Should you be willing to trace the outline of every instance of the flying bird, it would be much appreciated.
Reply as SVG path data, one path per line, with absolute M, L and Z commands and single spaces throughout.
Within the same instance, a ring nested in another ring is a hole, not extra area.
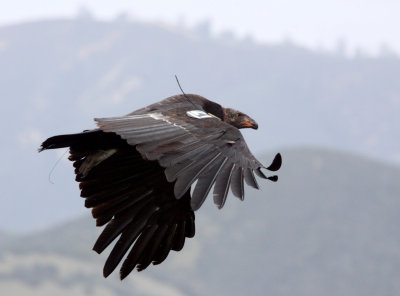
M 244 180 L 250 187 L 259 188 L 255 175 L 273 181 L 277 181 L 277 176 L 266 176 L 261 169 L 276 171 L 280 168 L 282 160 L 278 152 L 270 166 L 265 167 L 251 154 L 239 129 L 246 128 L 258 129 L 257 123 L 244 113 L 230 108 L 226 108 L 201 96 L 193 94 L 184 94 L 171 97 L 121 117 L 95 118 L 98 128 L 74 134 L 59 135 L 49 138 L 42 143 L 39 151 L 69 147 L 69 158 L 73 163 L 77 180 L 87 208 L 92 208 L 92 213 L 98 227 L 106 225 L 92 249 L 100 254 L 115 240 L 118 239 L 107 259 L 103 271 L 104 278 L 109 276 L 124 258 L 120 271 L 120 278 L 124 279 L 135 267 L 139 271 L 143 270 L 151 264 L 159 264 L 165 260 L 171 250 L 179 251 L 184 247 L 185 238 L 192 238 L 195 234 L 195 211 L 200 208 L 213 186 L 213 201 L 220 210 L 224 205 L 230 188 L 237 198 L 244 199 Z

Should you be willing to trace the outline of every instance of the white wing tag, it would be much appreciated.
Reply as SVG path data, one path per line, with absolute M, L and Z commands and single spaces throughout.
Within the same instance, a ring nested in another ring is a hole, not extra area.
M 208 118 L 212 118 L 212 116 L 211 116 L 205 112 L 201 110 L 191 110 L 186 112 L 188 116 L 192 117 L 193 118 L 201 119 Z

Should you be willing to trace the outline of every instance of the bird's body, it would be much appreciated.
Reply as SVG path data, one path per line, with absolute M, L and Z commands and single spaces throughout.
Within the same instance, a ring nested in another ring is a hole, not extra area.
M 112 272 L 128 252 L 120 271 L 121 279 L 125 278 L 135 267 L 140 271 L 146 268 L 150 263 L 158 264 L 165 260 L 171 250 L 178 251 L 182 249 L 186 237 L 193 237 L 195 233 L 194 213 L 202 204 L 213 186 L 214 203 L 221 209 L 224 205 L 229 189 L 239 198 L 244 199 L 244 180 L 250 186 L 258 188 L 254 172 L 260 177 L 276 181 L 277 176 L 267 177 L 262 173 L 261 168 L 265 168 L 250 152 L 238 128 L 257 128 L 256 122 L 241 112 L 221 106 L 198 95 L 177 95 L 164 100 L 121 117 L 95 119 L 99 128 L 76 134 L 64 135 L 52 137 L 43 142 L 40 150 L 70 147 L 69 159 L 74 162 L 76 179 L 80 184 L 81 196 L 85 198 L 85 206 L 90 208 L 98 226 L 106 225 L 93 248 L 99 254 L 115 239 L 120 236 L 105 264 L 103 273 L 106 277 Z M 281 163 L 281 157 L 279 153 L 267 169 L 274 171 L 279 170 Z M 191 186 L 197 181 L 192 193 Z

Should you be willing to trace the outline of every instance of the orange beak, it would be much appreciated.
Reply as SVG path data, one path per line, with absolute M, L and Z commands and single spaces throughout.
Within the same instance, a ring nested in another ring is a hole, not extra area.
M 249 128 L 258 129 L 258 126 L 257 122 L 252 119 L 248 117 L 246 117 L 244 121 L 241 124 L 241 128 Z

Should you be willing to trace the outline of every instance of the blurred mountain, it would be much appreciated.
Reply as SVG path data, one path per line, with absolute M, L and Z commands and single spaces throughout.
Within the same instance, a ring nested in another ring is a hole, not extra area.
M 261 191 L 247 189 L 244 203 L 230 195 L 223 210 L 217 210 L 210 198 L 196 214 L 197 233 L 194 239 L 188 239 L 182 253 L 172 252 L 166 261 L 158 266 L 151 266 L 143 272 L 133 274 L 121 283 L 117 278 L 117 272 L 107 279 L 102 278 L 102 266 L 107 254 L 98 255 L 90 249 L 99 233 L 88 213 L 83 218 L 37 233 L 7 240 L 0 249 L 0 290 L 18 295 L 227 295 L 400 295 L 400 234 L 398 230 L 400 201 L 400 168 L 351 154 L 331 150 L 298 148 L 283 151 L 285 163 L 281 170 L 279 183 L 259 182 L 263 185 Z M 266 155 L 261 159 L 266 162 L 272 155 Z
M 400 161 L 400 116 L 400 83 L 400 59 L 388 54 L 378 58 L 359 56 L 348 58 L 342 55 L 308 51 L 289 42 L 273 45 L 256 44 L 250 37 L 239 39 L 229 32 L 216 36 L 211 36 L 207 22 L 191 29 L 148 23 L 130 22 L 123 18 L 110 22 L 100 22 L 88 17 L 82 16 L 76 19 L 40 21 L 0 28 L 0 94 L 1 102 L 0 131 L 3 143 L 0 158 L 0 185 L 1 191 L 0 230 L 26 232 L 46 226 L 84 212 L 71 167 L 62 151 L 37 154 L 37 148 L 44 139 L 55 134 L 76 132 L 94 127 L 93 118 L 120 115 L 180 92 L 174 79 L 174 74 L 178 75 L 186 93 L 197 93 L 247 113 L 257 120 L 261 128 L 257 131 L 243 131 L 249 146 L 256 154 L 294 145 L 314 145 L 345 150 L 391 162 Z M 51 171 L 59 158 L 60 163 Z
M 14 131 L 18 145 L 28 144 L 36 137 L 62 132 L 71 132 L 93 127 L 92 117 L 124 114 L 142 106 L 180 92 L 174 80 L 173 74 L 180 76 L 184 91 L 198 93 L 251 114 L 259 121 L 262 133 L 268 134 L 268 141 L 258 141 L 259 151 L 271 146 L 284 146 L 294 144 L 313 144 L 350 150 L 390 160 L 400 160 L 399 152 L 400 144 L 395 135 L 399 135 L 400 87 L 397 79 L 400 75 L 400 59 L 387 55 L 377 58 L 358 56 L 349 59 L 342 55 L 308 51 L 288 42 L 276 45 L 266 45 L 254 43 L 251 38 L 238 39 L 228 32 L 217 37 L 212 37 L 206 24 L 199 25 L 197 29 L 190 30 L 145 23 L 129 22 L 118 20 L 106 23 L 84 18 L 75 20 L 45 21 L 0 28 L 0 95 L 3 101 L 4 113 L 2 121 L 12 123 L 1 130 Z M 252 140 L 260 137 L 251 134 Z

